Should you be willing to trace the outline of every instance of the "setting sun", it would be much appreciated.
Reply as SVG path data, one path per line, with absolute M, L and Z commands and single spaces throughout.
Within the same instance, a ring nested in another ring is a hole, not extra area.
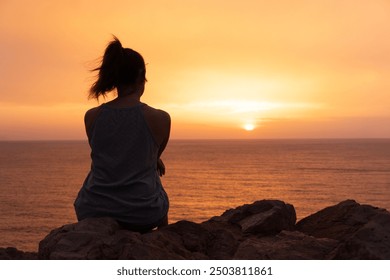
M 253 131 L 255 129 L 255 125 L 250 123 L 248 123 L 244 125 L 243 128 L 247 131 Z

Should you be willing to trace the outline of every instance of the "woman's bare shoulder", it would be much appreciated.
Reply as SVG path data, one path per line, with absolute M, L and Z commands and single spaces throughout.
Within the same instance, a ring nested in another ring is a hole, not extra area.
M 85 125 L 87 129 L 88 130 L 92 125 L 95 121 L 97 117 L 101 111 L 102 107 L 102 105 L 95 107 L 90 109 L 85 113 L 84 120 Z
M 164 148 L 169 138 L 170 133 L 171 121 L 170 115 L 166 112 L 162 110 L 158 109 L 145 105 L 143 107 L 145 118 L 148 124 L 157 143 L 162 146 L 161 153 Z
M 159 109 L 157 109 L 145 104 L 144 109 L 144 113 L 148 115 L 148 117 L 153 118 L 153 119 L 168 122 L 166 121 L 170 122 L 170 115 L 166 111 Z
M 87 116 L 91 116 L 97 113 L 101 110 L 101 106 L 97 106 L 97 107 L 92 108 L 86 111 L 85 115 Z

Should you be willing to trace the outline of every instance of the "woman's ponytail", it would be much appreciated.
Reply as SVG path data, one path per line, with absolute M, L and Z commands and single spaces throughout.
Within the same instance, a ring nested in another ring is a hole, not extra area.
M 121 42 L 114 35 L 114 40 L 109 43 L 106 49 L 103 57 L 101 66 L 92 71 L 98 71 L 98 78 L 96 82 L 91 86 L 89 97 L 98 99 L 100 95 L 104 96 L 108 92 L 114 89 L 118 84 L 118 80 L 121 74 L 122 65 L 124 58 L 124 53 Z

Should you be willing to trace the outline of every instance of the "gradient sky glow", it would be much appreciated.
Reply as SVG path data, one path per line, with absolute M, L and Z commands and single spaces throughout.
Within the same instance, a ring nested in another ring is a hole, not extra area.
M 0 140 L 85 139 L 83 116 L 87 109 L 97 105 L 96 101 L 87 99 L 88 90 L 95 76 L 88 70 L 94 68 L 113 33 L 121 40 L 123 45 L 139 51 L 147 63 L 147 84 L 143 101 L 154 107 L 168 111 L 172 118 L 172 138 L 265 138 L 390 137 L 390 2 L 385 0 L 366 1 L 354 0 L 337 1 L 329 0 L 288 1 L 235 0 L 99 1 L 0 0 Z

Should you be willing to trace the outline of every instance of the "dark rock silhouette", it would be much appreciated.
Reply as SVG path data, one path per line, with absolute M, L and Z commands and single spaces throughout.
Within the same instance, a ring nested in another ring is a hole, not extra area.
M 0 259 L 38 258 L 42 259 L 207 259 L 296 259 L 390 259 L 390 213 L 386 210 L 367 205 L 361 205 L 352 200 L 348 200 L 322 210 L 296 223 L 295 211 L 293 206 L 277 200 L 263 200 L 226 211 L 221 215 L 201 223 L 180 221 L 149 233 L 141 234 L 122 229 L 116 221 L 110 218 L 101 218 L 87 219 L 80 222 L 63 226 L 52 231 L 45 239 L 40 242 L 38 254 L 26 255 L 14 248 L 0 249 Z M 7 251 L 14 250 L 12 254 L 7 255 Z
M 35 252 L 24 252 L 17 249 L 13 247 L 9 247 L 5 248 L 0 248 L 0 260 L 35 260 L 38 258 L 38 254 Z
M 377 208 L 369 205 L 361 205 L 352 200 L 347 200 L 335 206 L 326 208 L 300 221 L 297 225 L 297 230 L 309 235 L 319 238 L 324 237 L 333 239 L 339 241 L 339 246 L 332 254 L 331 258 L 336 259 L 390 259 L 390 213 L 384 209 Z

